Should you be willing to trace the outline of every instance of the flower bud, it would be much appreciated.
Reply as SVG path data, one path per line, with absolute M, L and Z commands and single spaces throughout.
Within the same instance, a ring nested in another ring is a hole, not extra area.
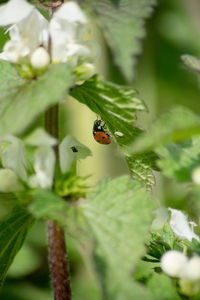
M 75 70 L 76 80 L 77 80 L 77 84 L 81 84 L 86 80 L 90 78 L 90 77 L 94 75 L 95 71 L 95 68 L 93 64 L 89 63 L 84 63 L 82 64 L 77 66 Z
M 182 277 L 184 271 L 186 267 L 186 265 L 188 261 L 187 257 L 182 253 L 178 251 L 174 250 L 170 250 L 172 251 L 168 251 L 162 256 L 161 261 L 161 267 L 164 272 L 170 276 L 175 277 Z
M 200 167 L 199 166 L 195 168 L 192 173 L 192 179 L 195 184 L 199 185 L 200 183 Z
M 42 70 L 43 69 L 47 68 L 50 62 L 50 57 L 46 49 L 42 47 L 38 47 L 33 53 L 31 57 L 31 64 L 34 69 Z
M 190 281 L 196 281 L 200 280 L 200 258 L 199 256 L 195 256 L 191 258 L 188 262 L 186 266 L 184 278 L 185 278 Z
M 0 169 L 0 191 L 3 192 L 15 192 L 20 191 L 24 188 L 23 187 L 19 181 L 17 176 L 15 172 L 10 169 Z

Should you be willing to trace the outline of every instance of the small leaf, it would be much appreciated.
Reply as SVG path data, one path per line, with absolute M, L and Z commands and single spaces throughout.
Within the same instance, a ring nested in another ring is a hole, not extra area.
M 48 107 L 66 99 L 69 87 L 72 85 L 72 74 L 71 67 L 67 64 L 63 64 L 51 65 L 46 73 L 37 79 L 27 82 L 18 75 L 14 66 L 9 63 L 4 61 L 0 61 L 0 132 L 0 136 L 9 133 L 17 134 L 22 132 L 29 125 L 33 122 L 38 115 L 45 111 Z
M 139 99 L 136 91 L 128 87 L 121 86 L 100 80 L 96 75 L 80 86 L 76 86 L 71 92 L 72 96 L 82 103 L 86 104 L 90 109 L 101 117 L 106 123 L 106 124 L 116 141 L 123 150 L 139 135 L 142 131 L 132 124 L 136 118 L 136 111 L 146 111 L 146 107 L 143 101 Z M 149 188 L 154 182 L 154 178 L 151 168 L 157 169 L 155 165 L 155 161 L 158 157 L 152 152 L 142 156 L 138 155 L 130 156 L 127 157 L 127 162 L 133 177 L 142 182 Z
M 136 62 L 136 55 L 141 54 L 141 44 L 140 39 L 145 36 L 145 31 L 144 27 L 145 21 L 152 13 L 153 7 L 156 3 L 156 0 L 116 0 L 118 1 L 110 0 L 100 0 L 102 1 L 87 0 L 88 4 L 89 2 L 98 18 L 99 24 L 102 28 L 104 36 L 114 55 L 115 62 L 121 69 L 123 73 L 129 81 L 132 79 L 134 71 L 134 66 Z
M 200 59 L 197 58 L 191 55 L 182 55 L 181 58 L 184 64 L 189 70 L 199 73 L 200 71 Z
M 102 288 L 105 295 L 105 299 L 132 299 L 134 291 L 138 295 L 145 297 L 146 293 L 140 289 L 140 287 L 130 279 L 130 273 L 134 266 L 145 250 L 144 244 L 151 221 L 151 215 L 154 205 L 147 192 L 137 182 L 133 182 L 128 176 L 123 176 L 113 180 L 106 178 L 98 184 L 95 191 L 90 194 L 86 200 L 80 207 L 88 225 L 88 231 L 94 242 L 94 261 L 102 283 Z M 134 299 L 140 299 L 136 297 Z M 148 297 L 144 299 L 150 299 Z
M 161 159 L 158 163 L 159 167 L 163 170 L 163 173 L 167 176 L 176 180 L 179 182 L 187 182 L 192 181 L 192 174 L 194 169 L 200 165 L 200 137 L 198 136 L 189 139 L 184 141 L 180 143 L 172 143 L 164 147 L 159 147 L 156 152 L 159 154 Z
M 28 232 L 33 223 L 33 217 L 29 214 L 28 214 L 26 210 L 20 207 L 15 207 L 12 212 L 0 221 L 0 286 L 2 286 L 5 279 L 6 274 L 15 256 L 21 247 Z
M 175 107 L 168 112 L 164 114 L 153 123 L 149 130 L 136 139 L 136 140 L 129 148 L 129 154 L 135 153 L 136 154 L 146 152 L 156 148 L 158 146 L 167 144 L 171 142 L 178 142 L 186 139 L 191 137 L 191 136 L 196 134 L 200 134 L 200 117 L 188 109 L 184 107 Z
M 64 173 L 68 171 L 72 165 L 73 161 L 76 159 L 78 160 L 86 158 L 87 156 L 91 156 L 92 154 L 89 148 L 82 144 L 78 141 L 72 136 L 68 135 L 62 141 L 59 146 L 59 152 L 60 166 L 62 173 Z

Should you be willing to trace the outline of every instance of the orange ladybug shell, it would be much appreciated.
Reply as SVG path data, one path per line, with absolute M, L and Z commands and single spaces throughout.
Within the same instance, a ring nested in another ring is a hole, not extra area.
M 108 135 L 104 132 L 102 131 L 98 131 L 94 133 L 94 138 L 98 143 L 103 144 L 110 144 L 111 142 Z

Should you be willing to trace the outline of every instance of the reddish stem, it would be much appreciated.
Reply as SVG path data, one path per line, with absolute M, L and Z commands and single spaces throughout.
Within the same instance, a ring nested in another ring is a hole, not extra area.
M 54 299 L 57 300 L 71 300 L 70 277 L 69 272 L 68 261 L 65 243 L 65 238 L 64 233 L 60 227 L 54 222 L 52 221 L 48 221 L 48 230 L 49 252 L 49 262 L 50 264 L 52 281 L 54 293 Z

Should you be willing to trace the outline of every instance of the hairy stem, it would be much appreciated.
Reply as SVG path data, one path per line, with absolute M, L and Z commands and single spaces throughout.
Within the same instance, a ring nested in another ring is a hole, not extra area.
M 70 278 L 69 271 L 69 265 L 66 248 L 64 232 L 56 223 L 52 221 L 48 221 L 48 234 L 49 262 L 54 293 L 54 300 L 71 300 Z M 55 107 L 49 108 L 45 114 L 45 128 L 50 134 L 58 139 L 59 138 L 58 106 L 57 104 Z M 58 157 L 58 146 L 55 146 L 54 149 L 57 159 Z

